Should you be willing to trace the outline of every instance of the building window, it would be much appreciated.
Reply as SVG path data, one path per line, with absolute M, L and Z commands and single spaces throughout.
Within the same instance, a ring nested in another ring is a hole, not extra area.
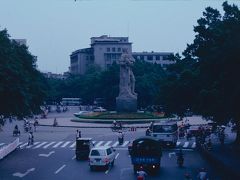
M 140 56 L 136 56 L 138 57 L 135 59 L 140 60 Z
M 118 52 L 121 52 L 121 48 L 118 48 Z
M 112 59 L 115 60 L 116 60 L 116 54 L 112 54 Z
M 160 60 L 160 56 L 158 55 L 156 55 L 156 60 Z
M 114 46 L 112 49 L 112 52 L 115 52 L 116 50 L 116 48 Z
M 140 59 L 143 60 L 144 60 L 144 56 L 140 56 Z
M 107 48 L 107 52 L 110 52 L 110 48 Z
M 147 60 L 151 61 L 152 59 L 153 61 L 153 57 L 154 56 L 151 55 L 147 56 Z
M 169 56 L 167 55 L 165 55 L 161 57 L 163 58 L 161 59 L 165 60 L 169 60 Z

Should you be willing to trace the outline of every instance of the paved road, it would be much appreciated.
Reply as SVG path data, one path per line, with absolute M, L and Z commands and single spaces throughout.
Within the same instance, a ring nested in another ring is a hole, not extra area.
M 117 142 L 117 135 L 109 129 L 81 129 L 83 137 L 92 137 L 96 146 L 108 144 L 114 146 L 116 149 L 117 157 L 114 167 L 108 170 L 101 170 L 94 172 L 89 171 L 88 161 L 76 161 L 75 156 L 75 145 L 74 143 L 76 128 L 42 127 L 38 127 L 37 132 L 34 133 L 35 141 L 35 146 L 26 146 L 27 138 L 27 133 L 22 133 L 20 137 L 21 144 L 19 149 L 18 149 L 2 160 L 0 162 L 0 180 L 13 180 L 18 179 L 41 180 L 45 179 L 58 180 L 71 180 L 82 179 L 87 180 L 104 179 L 108 180 L 112 179 L 127 180 L 136 179 L 132 167 L 127 149 L 128 143 L 134 139 L 143 135 L 144 135 L 144 130 L 138 130 L 135 132 L 126 132 L 124 144 L 120 147 Z M 150 176 L 146 179 L 152 180 L 159 179 L 170 180 L 183 179 L 184 174 L 188 172 L 196 179 L 197 172 L 200 167 L 206 167 L 210 173 L 211 179 L 222 179 L 212 166 L 210 166 L 199 154 L 194 148 L 194 140 L 188 141 L 181 139 L 178 142 L 178 147 L 184 147 L 185 164 L 183 168 L 178 168 L 176 164 L 176 158 L 173 154 L 177 149 L 165 149 L 163 153 L 161 164 L 161 168 L 159 172 L 156 176 Z M 11 124 L 7 124 L 4 128 L 4 132 L 0 133 L 0 144 L 1 146 L 14 139 L 12 136 L 12 130 L 15 124 L 18 124 L 21 129 L 22 127 L 22 122 L 14 122 Z
M 67 179 L 72 180 L 79 179 L 92 180 L 101 178 L 108 179 L 113 179 L 128 180 L 135 179 L 129 155 L 126 147 L 131 140 L 144 134 L 144 131 L 130 132 L 126 132 L 124 146 L 119 146 L 116 142 L 116 134 L 107 129 L 90 129 L 82 130 L 83 137 L 92 137 L 94 140 L 96 145 L 103 145 L 107 143 L 116 147 L 118 156 L 115 162 L 115 166 L 107 171 L 105 170 L 93 172 L 89 171 L 88 161 L 76 161 L 74 149 L 75 129 L 70 128 L 39 127 L 36 133 L 34 133 L 35 137 L 35 146 L 26 146 L 25 143 L 27 139 L 27 134 L 21 134 L 21 148 L 17 150 L 1 161 L 0 164 L 1 180 L 22 179 L 33 179 L 37 180 L 46 179 L 58 179 L 56 180 Z M 153 177 L 148 177 L 148 179 L 182 179 L 185 172 L 189 172 L 196 177 L 197 171 L 200 167 L 206 167 L 211 173 L 211 179 L 222 179 L 217 177 L 215 172 L 201 157 L 196 151 L 189 146 L 184 152 L 185 156 L 185 168 L 178 168 L 176 165 L 176 159 L 175 155 L 169 156 L 169 153 L 175 152 L 175 150 L 169 149 L 164 151 L 162 161 L 162 167 L 158 175 Z M 184 139 L 181 144 L 185 145 Z

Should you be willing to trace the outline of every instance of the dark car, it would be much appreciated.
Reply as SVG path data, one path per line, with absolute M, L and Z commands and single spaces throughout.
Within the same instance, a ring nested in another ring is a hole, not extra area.
M 84 160 L 88 159 L 89 152 L 90 152 L 94 145 L 92 142 L 92 138 L 77 138 L 76 141 L 76 152 L 75 150 L 76 155 L 76 159 L 79 160 Z

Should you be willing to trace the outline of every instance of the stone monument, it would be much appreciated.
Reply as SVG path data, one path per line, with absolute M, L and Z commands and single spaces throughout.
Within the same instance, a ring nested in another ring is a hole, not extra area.
M 135 79 L 134 75 L 132 71 L 132 66 L 135 61 L 131 54 L 128 53 L 127 49 L 123 49 L 123 52 L 120 59 L 119 58 L 120 72 L 120 78 L 119 91 L 119 95 L 116 99 L 116 110 L 119 112 L 136 112 L 137 110 L 137 95 L 135 92 Z

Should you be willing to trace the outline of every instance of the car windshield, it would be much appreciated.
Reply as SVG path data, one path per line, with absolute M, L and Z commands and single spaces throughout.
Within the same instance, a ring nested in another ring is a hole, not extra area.
M 153 132 L 162 133 L 171 133 L 176 131 L 177 129 L 177 125 L 175 124 L 173 125 L 154 125 L 153 128 Z
M 91 152 L 91 156 L 105 156 L 105 150 L 92 150 Z

